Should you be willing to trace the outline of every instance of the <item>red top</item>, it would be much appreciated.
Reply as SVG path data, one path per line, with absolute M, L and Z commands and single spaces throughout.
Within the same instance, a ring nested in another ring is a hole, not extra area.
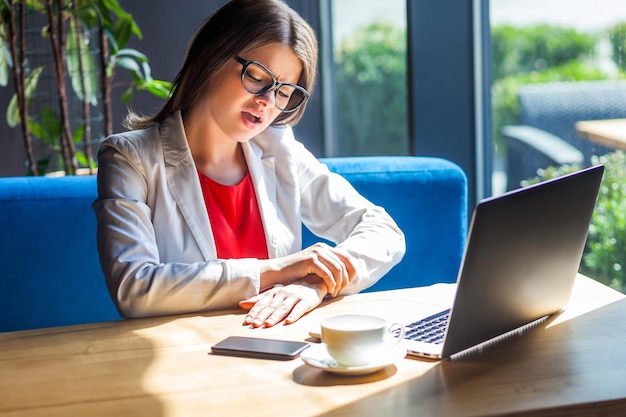
M 245 258 L 268 259 L 268 254 L 263 226 L 254 188 L 249 172 L 239 184 L 232 186 L 223 185 L 216 182 L 199 172 L 200 182 L 215 241 L 218 259 Z

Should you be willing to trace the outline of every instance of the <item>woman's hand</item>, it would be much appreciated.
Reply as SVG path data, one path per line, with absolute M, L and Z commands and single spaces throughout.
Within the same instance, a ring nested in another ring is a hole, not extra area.
M 327 287 L 318 277 L 311 275 L 284 286 L 277 286 L 249 299 L 241 301 L 239 307 L 250 310 L 243 323 L 255 327 L 271 327 L 285 319 L 285 324 L 291 324 L 316 307 L 321 303 L 327 293 Z
M 351 257 L 347 251 L 321 243 L 317 243 L 299 252 L 283 257 L 261 261 L 261 289 L 278 284 L 285 285 L 307 276 L 315 275 L 326 285 L 327 293 L 333 297 L 340 293 L 351 281 L 355 274 L 355 268 L 352 262 Z

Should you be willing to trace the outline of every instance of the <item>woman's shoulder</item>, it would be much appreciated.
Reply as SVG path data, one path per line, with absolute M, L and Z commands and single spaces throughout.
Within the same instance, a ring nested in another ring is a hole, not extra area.
M 151 141 L 158 133 L 157 124 L 152 124 L 144 128 L 136 130 L 131 130 L 115 133 L 109 136 L 104 140 L 103 144 L 106 144 L 120 146 L 126 146 L 141 147 L 145 143 Z
M 158 124 L 152 124 L 144 128 L 136 130 L 132 130 L 116 133 L 109 136 L 100 144 L 99 155 L 112 152 L 122 156 L 130 161 L 134 164 L 138 164 L 152 166 L 157 162 L 163 159 L 163 148 L 159 131 Z
M 139 145 L 145 142 L 151 142 L 162 137 L 170 137 L 175 138 L 179 141 L 184 141 L 184 130 L 183 123 L 180 111 L 175 111 L 160 121 L 153 121 L 141 128 L 128 130 L 123 132 L 113 134 L 106 139 L 112 141 L 133 143 Z

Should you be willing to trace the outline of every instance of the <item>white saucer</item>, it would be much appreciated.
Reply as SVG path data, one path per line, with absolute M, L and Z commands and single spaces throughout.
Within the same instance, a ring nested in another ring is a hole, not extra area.
M 356 366 L 347 366 L 337 363 L 329 354 L 324 343 L 320 344 L 314 344 L 302 352 L 300 356 L 305 363 L 313 367 L 332 373 L 338 374 L 361 375 L 372 373 L 382 369 L 392 364 L 405 357 L 407 353 L 406 349 L 401 346 L 396 346 L 385 355 L 374 362 L 366 365 Z

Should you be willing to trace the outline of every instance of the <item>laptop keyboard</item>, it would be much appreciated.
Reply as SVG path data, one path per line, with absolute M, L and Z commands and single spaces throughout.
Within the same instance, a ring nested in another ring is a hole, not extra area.
M 412 323 L 405 326 L 405 339 L 406 339 L 437 344 L 442 343 L 444 337 L 446 325 L 450 313 L 450 309 L 448 309 L 431 316 Z

